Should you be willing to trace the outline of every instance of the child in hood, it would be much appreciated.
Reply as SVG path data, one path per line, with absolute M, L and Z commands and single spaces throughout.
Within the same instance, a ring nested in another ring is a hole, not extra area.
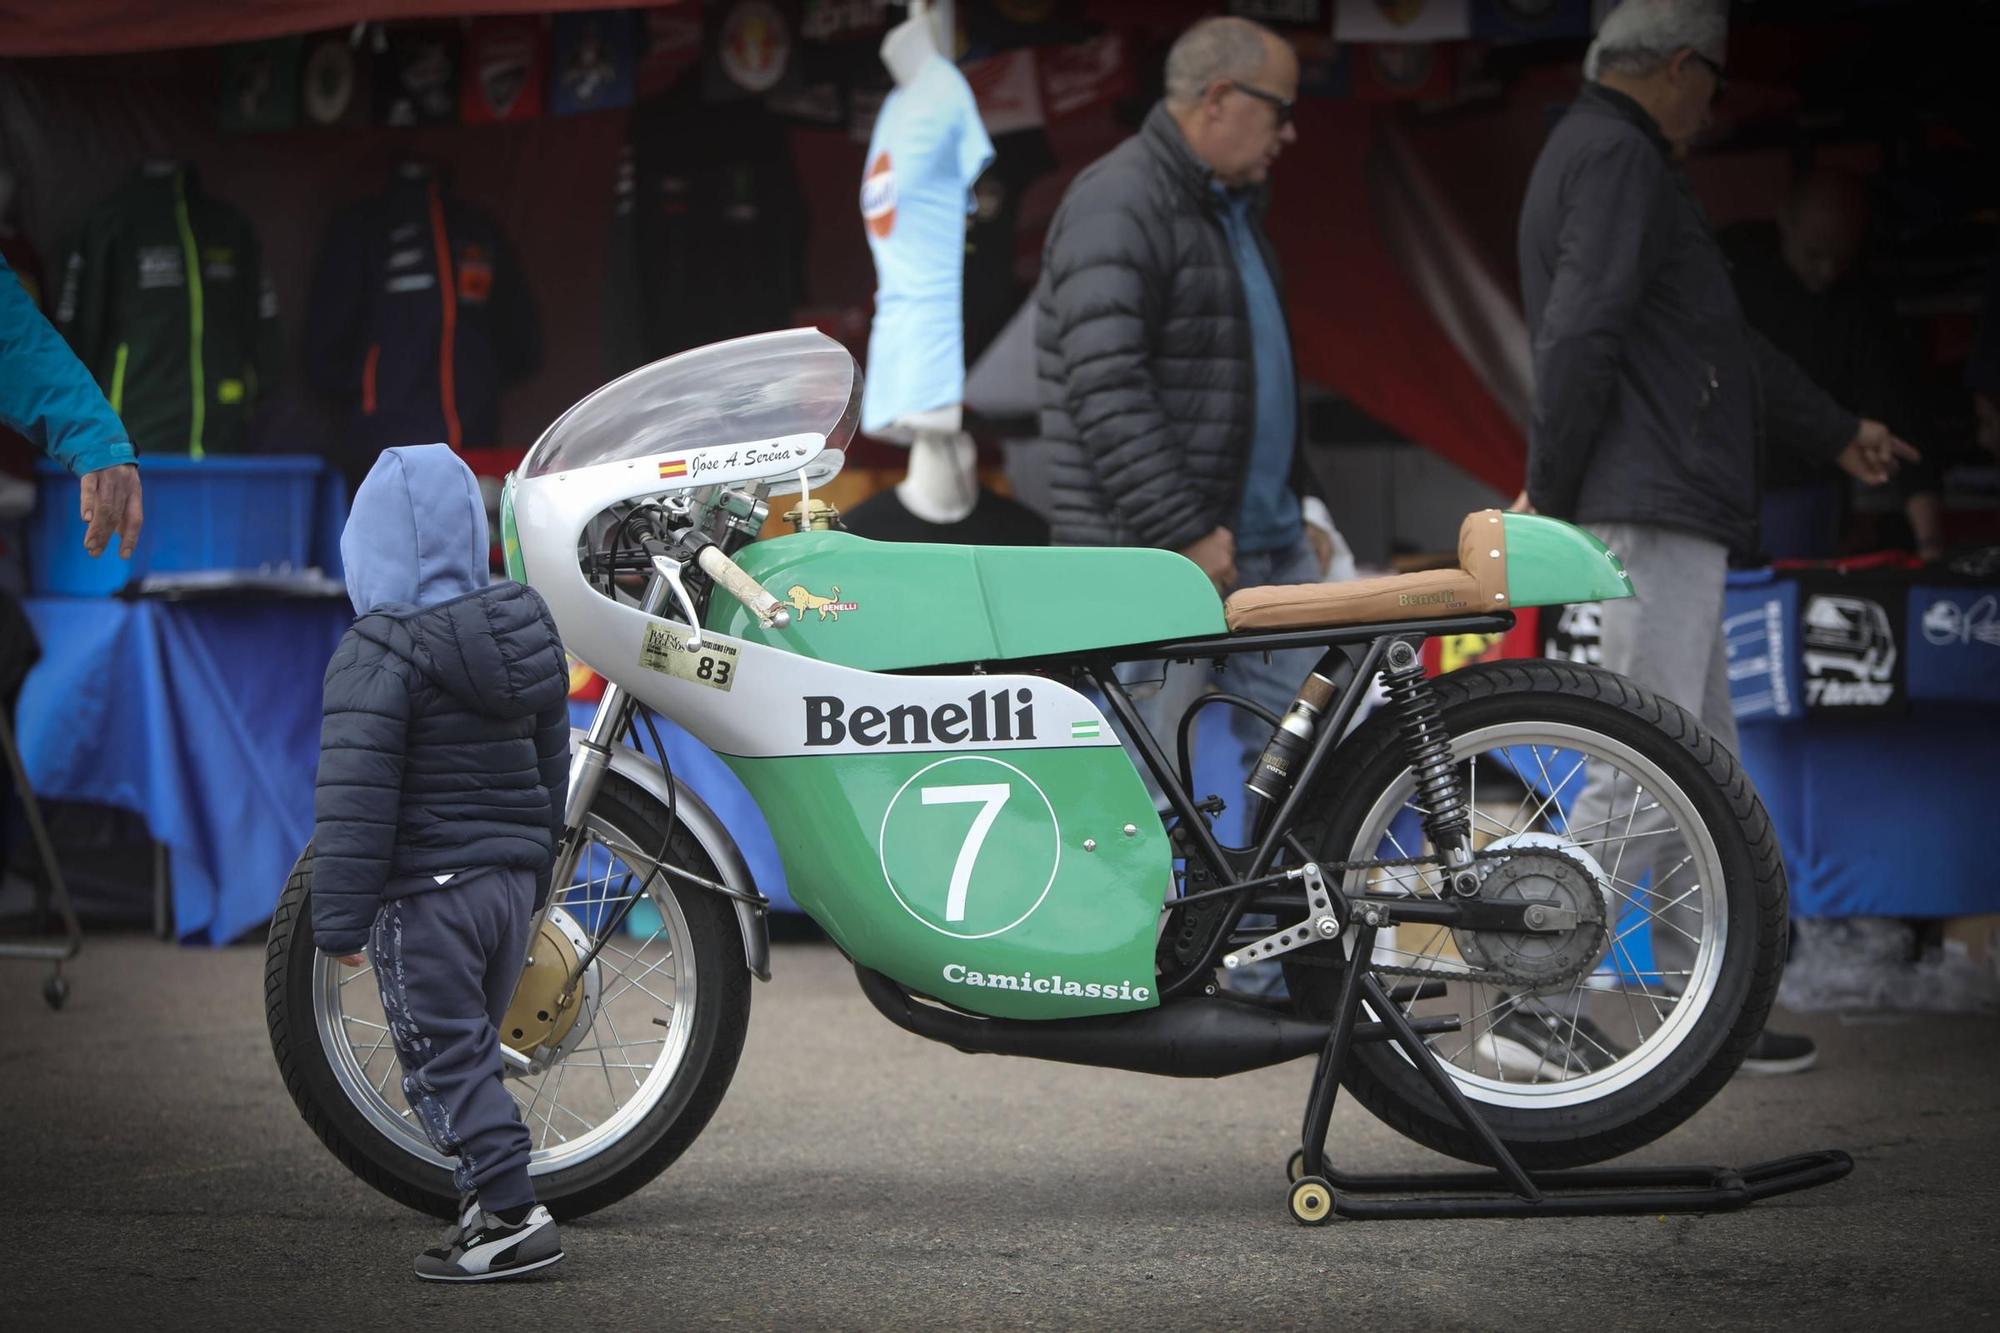
M 446 445 L 386 449 L 359 489 L 340 545 L 357 617 L 327 669 L 313 849 L 312 925 L 317 948 L 354 967 L 371 957 L 409 1103 L 435 1149 L 454 1159 L 460 1218 L 441 1244 L 416 1257 L 419 1278 L 481 1282 L 547 1267 L 563 1258 L 554 1223 L 535 1200 L 528 1170 L 532 1142 L 504 1082 L 498 1030 L 521 972 L 532 920 L 549 894 L 554 851 L 563 825 L 568 773 L 567 673 L 564 653 L 546 605 L 534 590 L 510 581 L 488 584 L 488 527 L 476 478 Z

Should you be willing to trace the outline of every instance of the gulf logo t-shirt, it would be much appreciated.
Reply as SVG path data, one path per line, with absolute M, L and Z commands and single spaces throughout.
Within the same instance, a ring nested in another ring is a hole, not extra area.
M 906 85 L 891 91 L 877 117 L 865 160 L 859 204 L 879 280 L 862 407 L 862 429 L 876 433 L 900 417 L 943 407 L 962 400 L 964 376 L 962 297 L 966 218 L 973 208 L 972 184 L 993 158 L 994 148 L 981 122 L 972 91 L 954 64 L 937 55 Z

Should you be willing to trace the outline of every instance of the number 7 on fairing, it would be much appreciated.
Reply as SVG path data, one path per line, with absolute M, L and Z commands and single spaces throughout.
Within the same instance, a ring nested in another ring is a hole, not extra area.
M 927 805 L 980 803 L 983 807 L 974 818 L 954 864 L 947 897 L 945 919 L 949 922 L 963 922 L 970 876 L 984 842 L 1000 811 L 1011 796 L 1011 784 L 995 783 L 929 787 L 921 788 L 922 804 Z

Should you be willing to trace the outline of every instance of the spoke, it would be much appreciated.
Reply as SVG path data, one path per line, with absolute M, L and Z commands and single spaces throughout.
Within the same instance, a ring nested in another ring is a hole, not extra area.
M 1576 763 L 1560 784 L 1553 784 L 1547 796 L 1537 808 L 1530 821 L 1538 819 L 1553 803 L 1565 837 L 1570 836 L 1571 831 L 1568 826 L 1567 816 L 1556 799 L 1587 762 L 1588 755 L 1580 755 Z M 1530 749 L 1535 758 L 1545 784 L 1551 783 L 1550 778 L 1537 746 L 1530 745 Z
M 386 1098 L 386 1087 L 391 1075 L 398 1067 L 399 1061 L 392 1058 L 385 1067 L 382 1077 L 375 1085 L 375 1090 L 378 1095 Z
M 1620 818 L 1614 813 L 1606 818 L 1594 821 L 1586 825 L 1571 825 L 1570 832 L 1573 841 L 1576 835 L 1587 833 L 1614 823 Z M 1631 814 L 1650 812 L 1663 808 L 1655 802 L 1636 809 Z
M 1625 825 L 1625 837 L 1630 839 L 1632 826 L 1635 819 L 1639 802 L 1645 791 L 1635 782 L 1632 809 L 1628 814 Z M 1621 841 L 1614 865 L 1609 873 L 1615 878 L 1621 869 L 1626 849 L 1625 844 Z M 1615 799 L 1612 809 L 1615 815 Z
M 350 975 L 340 978 L 338 982 L 338 987 L 343 989 L 348 985 L 364 976 L 371 975 L 375 969 L 372 964 L 366 967 L 356 970 Z
M 599 1014 L 604 1020 L 614 1039 L 619 1042 L 619 1048 L 623 1049 L 626 1044 L 617 1030 L 608 1007 L 600 1006 Z M 636 1090 L 642 1087 L 642 1082 L 634 1071 L 631 1075 Z
M 388 1027 L 382 1024 L 375 1023 L 370 1020 L 360 1018 L 342 1013 L 342 1022 L 355 1024 L 367 1028 L 371 1028 L 385 1033 L 389 1032 Z
M 607 995 L 600 1002 L 600 1008 L 605 1007 L 631 989 L 637 987 L 663 1005 L 669 1003 L 643 986 L 642 979 L 658 971 L 675 955 L 670 948 L 662 958 L 634 976 L 626 976 L 622 972 L 617 975 L 617 981 L 622 983 L 621 987 Z
M 1629 950 L 1622 943 L 1620 939 L 1614 939 L 1611 946 L 1624 960 L 1627 967 L 1634 976 L 1641 975 L 1638 970 Z M 1644 990 L 1642 985 L 1640 991 L 1648 1000 L 1655 1013 L 1656 1021 L 1663 1027 L 1666 1021 L 1666 1013 L 1660 1009 L 1657 1000 Z

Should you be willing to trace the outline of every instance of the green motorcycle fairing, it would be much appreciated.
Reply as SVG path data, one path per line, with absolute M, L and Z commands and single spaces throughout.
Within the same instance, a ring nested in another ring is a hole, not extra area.
M 1023 659 L 1226 632 L 1222 606 L 1213 585 L 1194 563 L 1174 552 L 1145 548 L 1087 547 L 1005 547 L 875 542 L 839 531 L 808 531 L 752 543 L 735 557 L 743 568 L 792 609 L 791 626 L 767 630 L 734 598 L 711 598 L 707 625 L 720 632 L 821 660 L 869 670 L 896 670 L 938 664 Z

